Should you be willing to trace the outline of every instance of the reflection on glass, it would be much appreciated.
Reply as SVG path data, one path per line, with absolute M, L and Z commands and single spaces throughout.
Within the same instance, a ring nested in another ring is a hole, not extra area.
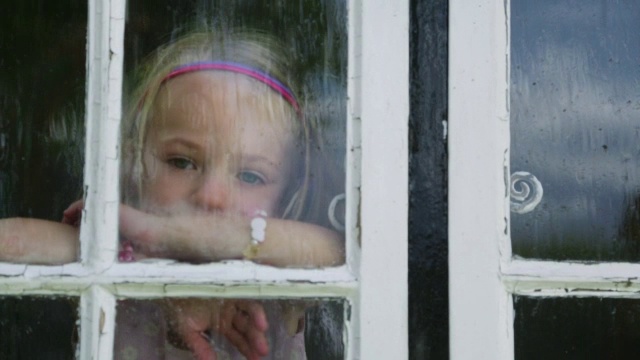
M 117 319 L 114 354 L 116 359 L 137 359 L 170 358 L 175 359 L 208 358 L 214 353 L 221 359 L 263 358 L 268 359 L 344 359 L 343 333 L 344 303 L 338 300 L 280 300 L 179 298 L 149 301 L 135 300 L 121 300 L 117 306 Z
M 7 14 L 0 24 L 0 165 L 0 261 L 58 264 L 75 261 L 77 254 L 77 227 L 60 223 L 65 209 L 81 196 L 84 138 L 84 106 L 87 3 L 82 1 L 2 1 L 3 14 Z
M 281 267 L 320 267 L 341 265 L 344 261 L 344 186 L 346 50 L 346 10 L 343 5 L 281 1 L 264 4 L 252 2 L 202 2 L 194 6 L 160 6 L 155 2 L 130 4 L 126 40 L 127 91 L 122 132 L 122 189 L 124 206 L 121 211 L 120 232 L 122 236 L 120 261 L 134 261 L 146 258 L 167 258 L 194 263 L 240 259 Z
M 78 336 L 77 321 L 77 315 L 78 299 L 74 298 L 11 297 L 0 297 L 0 358 L 9 360 L 18 359 L 71 359 L 75 357 Z
M 519 256 L 554 259 L 627 260 L 637 261 L 640 257 L 640 130 L 638 119 L 640 115 L 639 85 L 640 73 L 640 48 L 638 44 L 637 25 L 640 20 L 640 3 L 631 1 L 616 2 L 596 1 L 538 1 L 512 0 L 511 8 L 511 172 L 523 175 L 512 179 L 512 198 L 511 229 L 514 253 Z
M 640 357 L 640 304 L 637 300 L 596 298 L 534 298 L 518 296 L 514 298 L 515 317 L 514 321 L 515 337 L 515 354 L 517 359 L 633 359 Z

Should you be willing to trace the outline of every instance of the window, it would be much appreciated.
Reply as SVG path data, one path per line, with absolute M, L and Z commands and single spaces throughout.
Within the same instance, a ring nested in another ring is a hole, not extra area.
M 637 260 L 623 242 L 637 239 L 624 224 L 632 206 L 637 192 L 636 156 L 625 159 L 625 153 L 637 154 L 637 107 L 633 108 L 633 95 L 638 67 L 632 29 L 637 22 L 638 6 L 629 2 L 528 2 L 514 0 L 503 3 L 475 2 L 451 3 L 450 49 L 449 234 L 451 357 L 456 358 L 491 358 L 626 357 L 637 356 L 635 309 L 637 264 L 619 262 Z M 531 190 L 540 182 L 543 190 L 526 209 L 516 203 L 521 188 L 513 179 L 528 181 Z M 621 225 L 622 231 L 610 228 Z
M 128 14 L 126 1 L 113 0 L 88 2 L 85 105 L 86 121 L 84 191 L 85 204 L 80 231 L 81 247 L 80 262 L 57 266 L 14 264 L 0 264 L 0 290 L 3 296 L 38 296 L 46 300 L 56 297 L 71 297 L 79 300 L 78 358 L 114 358 L 114 339 L 117 332 L 116 317 L 119 302 L 134 299 L 146 301 L 162 298 L 327 299 L 343 305 L 345 319 L 343 338 L 345 342 L 345 358 L 383 358 L 406 357 L 407 348 L 406 273 L 407 146 L 408 88 L 408 7 L 403 3 L 349 1 L 346 5 L 348 42 L 346 167 L 347 171 L 346 250 L 347 258 L 345 266 L 320 269 L 280 269 L 241 261 L 200 265 L 160 262 L 120 263 L 116 261 L 118 252 L 119 162 L 119 139 L 122 104 L 123 63 L 127 57 L 124 45 Z M 30 11 L 41 6 L 34 3 Z M 386 311 L 379 311 L 382 304 Z

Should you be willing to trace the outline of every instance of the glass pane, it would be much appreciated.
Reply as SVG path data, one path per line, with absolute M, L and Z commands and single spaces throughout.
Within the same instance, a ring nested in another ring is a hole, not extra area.
M 54 360 L 55 359 L 66 360 L 75 358 L 78 337 L 77 314 L 78 316 L 78 298 L 11 297 L 0 297 L 0 358 L 7 360 L 32 359 Z
M 115 348 L 115 359 L 154 359 L 159 358 L 192 359 L 196 354 L 200 359 L 215 352 L 219 359 L 241 359 L 258 356 L 265 359 L 344 359 L 343 329 L 346 307 L 342 300 L 317 300 L 313 299 L 295 300 L 223 299 L 179 298 L 148 301 L 138 300 L 122 300 L 118 302 L 117 309 Z
M 640 257 L 640 155 L 639 101 L 640 51 L 638 44 L 638 23 L 640 19 L 640 3 L 635 1 L 540 1 L 512 0 L 511 5 L 511 189 L 512 212 L 511 228 L 514 253 L 520 256 L 555 259 L 622 260 L 637 261 Z
M 637 300 L 596 298 L 535 298 L 516 296 L 514 300 L 515 316 L 515 359 L 633 359 L 640 357 L 640 304 Z
M 85 53 L 86 45 L 87 7 L 86 1 L 48 1 L 44 0 L 12 1 L 0 0 L 5 17 L 0 23 L 0 145 L 0 261 L 43 263 L 65 263 L 75 261 L 77 254 L 77 228 L 74 221 L 66 221 L 73 224 L 62 224 L 63 211 L 76 200 L 82 198 L 82 183 L 84 136 Z M 18 217 L 31 219 L 18 221 Z
M 195 263 L 241 259 L 281 267 L 320 267 L 341 265 L 344 261 L 344 175 L 346 100 L 346 6 L 345 2 L 287 1 L 258 2 L 252 1 L 165 1 L 161 6 L 156 0 L 129 2 L 125 53 L 126 89 L 122 144 L 123 153 L 122 184 L 124 207 L 121 214 L 120 229 L 122 236 L 121 260 L 130 261 L 148 258 L 166 258 Z

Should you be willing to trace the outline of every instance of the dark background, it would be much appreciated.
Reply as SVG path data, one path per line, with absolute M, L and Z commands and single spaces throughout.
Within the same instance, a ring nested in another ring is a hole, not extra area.
M 409 222 L 409 345 L 410 359 L 445 359 L 449 358 L 447 231 L 447 143 L 443 136 L 443 121 L 447 121 L 448 2 L 444 0 L 412 0 L 410 18 L 410 139 L 409 187 L 410 195 Z

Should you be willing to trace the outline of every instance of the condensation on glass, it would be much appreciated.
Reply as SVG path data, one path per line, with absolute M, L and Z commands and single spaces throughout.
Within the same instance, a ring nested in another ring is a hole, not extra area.
M 2 65 L 0 82 L 0 218 L 17 217 L 34 217 L 59 221 L 62 217 L 62 211 L 72 202 L 81 196 L 84 128 L 85 60 L 87 16 L 86 3 L 71 1 L 52 2 L 42 1 L 2 1 L 3 13 L 12 14 L 0 23 L 0 61 Z
M 343 265 L 344 259 L 347 35 L 346 34 L 346 2 L 280 1 L 261 3 L 250 1 L 211 1 L 177 2 L 138 1 L 128 3 L 126 21 L 122 141 L 121 193 L 124 206 L 120 218 L 121 249 L 119 259 L 125 262 L 151 258 L 165 258 L 192 263 L 214 262 L 243 259 L 283 268 L 312 268 Z
M 71 359 L 75 357 L 78 341 L 78 298 L 24 296 L 16 297 L 0 296 L 0 358 L 8 360 L 29 359 Z
M 258 355 L 265 359 L 344 359 L 343 324 L 348 307 L 343 300 L 331 299 L 269 299 L 169 298 L 160 300 L 119 300 L 117 307 L 117 324 L 114 347 L 114 359 L 145 359 L 160 358 L 183 359 L 202 358 L 211 351 L 222 359 L 238 359 Z M 313 329 L 312 336 L 306 336 Z
M 553 259 L 637 261 L 640 257 L 640 65 L 637 24 L 640 19 L 640 3 L 633 1 L 539 1 L 511 0 L 511 175 L 511 233 L 514 254 L 525 257 Z
M 640 304 L 637 299 L 583 298 L 547 298 L 516 296 L 514 300 L 515 317 L 514 321 L 515 339 L 515 354 L 517 359 L 632 359 L 640 357 Z

